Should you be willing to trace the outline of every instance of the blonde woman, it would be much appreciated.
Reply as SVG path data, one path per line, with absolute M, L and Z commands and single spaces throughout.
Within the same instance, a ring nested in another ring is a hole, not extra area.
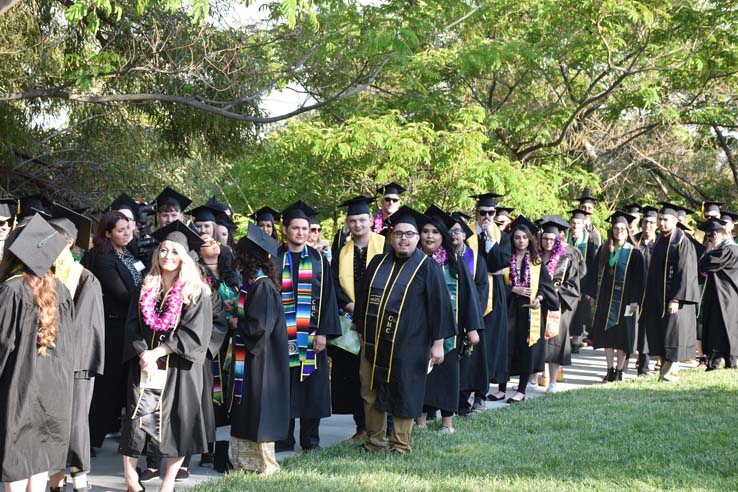
M 197 265 L 187 251 L 201 247 L 202 239 L 179 220 L 157 231 L 153 236 L 161 242 L 153 254 L 152 265 L 132 303 L 127 322 L 123 361 L 128 364 L 129 376 L 126 417 L 118 450 L 123 456 L 124 473 L 129 492 L 143 490 L 136 469 L 137 458 L 151 440 L 167 458 L 167 465 L 160 491 L 171 492 L 174 488 L 176 474 L 187 454 L 199 454 L 207 450 L 207 437 L 201 410 L 201 397 L 203 389 L 203 365 L 212 328 L 212 307 L 207 287 L 202 281 Z

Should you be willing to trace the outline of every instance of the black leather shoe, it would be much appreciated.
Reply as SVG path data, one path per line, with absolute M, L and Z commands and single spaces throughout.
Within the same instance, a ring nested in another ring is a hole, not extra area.
M 155 479 L 159 478 L 159 470 L 152 470 L 147 468 L 143 470 L 139 473 L 139 483 L 147 483 Z
M 505 399 L 505 395 L 499 396 L 499 397 L 494 395 L 494 393 L 491 393 L 487 395 L 486 398 L 488 401 L 500 401 Z
M 524 395 L 520 400 L 516 400 L 511 397 L 506 400 L 506 403 L 510 404 L 519 403 L 526 400 Z

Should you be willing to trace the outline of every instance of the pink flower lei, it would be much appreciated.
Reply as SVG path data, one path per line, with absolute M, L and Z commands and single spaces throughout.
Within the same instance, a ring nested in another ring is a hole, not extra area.
M 142 293 L 139 304 L 142 316 L 146 325 L 153 330 L 159 332 L 165 332 L 172 328 L 176 322 L 181 312 L 183 301 L 182 290 L 183 286 L 181 280 L 176 280 L 174 284 L 167 295 L 166 310 L 160 315 L 157 311 L 157 303 L 158 293 L 152 289 Z
M 546 265 L 547 271 L 553 280 L 554 272 L 560 260 L 565 254 L 566 251 L 560 236 L 556 235 L 555 244 L 551 254 L 550 258 Z
M 509 267 L 511 284 L 513 286 L 526 287 L 530 287 L 530 254 L 527 250 L 523 258 L 522 265 L 523 270 L 522 275 L 522 284 L 518 276 L 517 261 L 516 263 L 517 254 L 513 254 L 511 255 Z
M 444 247 L 440 247 L 435 253 L 430 253 L 421 247 L 421 248 L 425 253 L 433 258 L 439 265 L 443 266 L 448 259 L 448 255 Z
M 383 230 L 384 226 L 384 222 L 381 208 L 380 210 L 379 209 L 375 214 L 373 220 L 373 225 L 374 231 L 375 233 L 379 233 Z

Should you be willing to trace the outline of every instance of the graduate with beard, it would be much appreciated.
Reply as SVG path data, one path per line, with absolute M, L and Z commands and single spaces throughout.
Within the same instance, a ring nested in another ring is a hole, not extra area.
M 700 271 L 707 275 L 703 297 L 702 311 L 703 315 L 703 350 L 707 358 L 707 370 L 713 370 L 720 367 L 721 359 L 725 361 L 725 368 L 737 368 L 736 362 L 738 358 L 738 247 L 725 229 L 726 221 L 716 218 L 710 218 L 700 226 L 705 233 L 707 250 L 699 262 Z
M 580 280 L 580 289 L 582 294 L 570 326 L 570 333 L 572 338 L 571 347 L 571 353 L 578 353 L 582 344 L 582 338 L 585 332 L 591 332 L 592 310 L 594 299 L 590 294 L 595 291 L 596 256 L 602 237 L 594 237 L 592 232 L 587 229 L 587 223 L 590 212 L 580 209 L 570 210 L 570 228 L 567 241 L 571 245 L 578 249 L 584 258 L 586 266 L 586 272 Z
M 646 327 L 648 340 L 649 354 L 662 357 L 660 380 L 677 381 L 679 361 L 693 359 L 696 352 L 696 308 L 700 295 L 697 273 L 697 261 L 694 247 L 683 231 L 676 226 L 678 206 L 662 201 L 658 220 L 661 234 L 655 245 L 649 267 L 642 313 L 640 320 Z
M 459 261 L 453 249 L 448 229 L 455 224 L 453 219 L 433 204 L 426 210 L 424 225 L 417 224 L 421 230 L 420 248 L 440 266 L 443 272 L 455 319 L 455 335 L 444 340 L 444 362 L 432 370 L 427 378 L 423 412 L 416 421 L 419 428 L 425 428 L 428 413 L 435 413 L 436 409 L 441 409 L 442 421 L 440 431 L 446 433 L 454 433 L 452 418 L 454 413 L 458 412 L 460 387 L 460 357 L 467 357 L 469 352 L 479 341 L 478 331 L 484 328 L 478 294 L 471 274 L 465 262 Z

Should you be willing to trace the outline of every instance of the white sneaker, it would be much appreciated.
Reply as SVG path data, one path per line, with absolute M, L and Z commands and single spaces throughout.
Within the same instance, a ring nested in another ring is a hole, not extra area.
M 453 434 L 455 431 L 455 429 L 451 427 L 442 426 L 439 431 L 440 433 Z
M 547 388 L 546 392 L 549 393 L 557 393 L 558 391 L 556 383 L 550 383 Z

